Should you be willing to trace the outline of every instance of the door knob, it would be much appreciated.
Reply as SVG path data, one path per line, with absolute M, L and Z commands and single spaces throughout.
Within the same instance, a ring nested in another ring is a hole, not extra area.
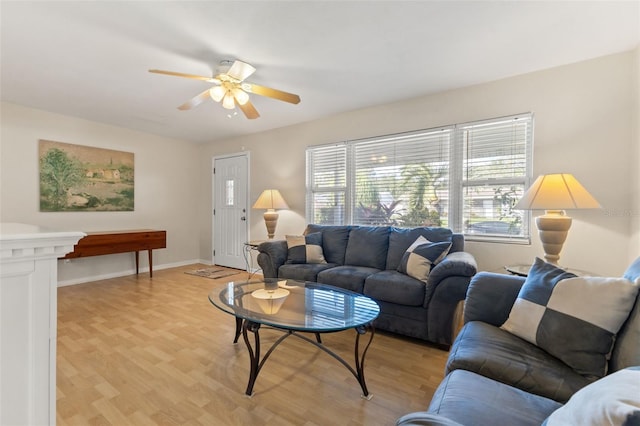
M 243 216 L 239 219 L 242 221 L 246 221 L 246 217 L 244 216 Z

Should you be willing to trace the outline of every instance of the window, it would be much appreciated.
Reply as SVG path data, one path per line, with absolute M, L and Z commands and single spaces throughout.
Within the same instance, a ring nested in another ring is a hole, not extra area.
M 309 223 L 324 224 L 344 224 L 348 223 L 345 212 L 347 188 L 346 143 L 337 145 L 316 147 L 307 149 L 307 202 L 306 215 Z
M 228 206 L 234 206 L 234 180 L 230 179 L 229 179 L 225 181 L 225 205 Z
M 463 216 L 455 219 L 459 228 L 470 239 L 480 236 L 487 238 L 529 238 L 528 220 L 524 220 L 526 212 L 512 209 L 522 195 L 531 176 L 532 116 L 530 115 L 465 124 L 458 126 L 457 137 L 461 139 L 456 145 L 460 147 L 461 165 L 463 170 L 451 179 L 455 182 L 452 198 L 462 203 L 454 212 Z
M 533 118 L 531 113 L 515 116 L 346 142 L 331 145 L 315 146 L 307 149 L 307 219 L 309 223 L 327 224 L 391 225 L 403 227 L 426 226 L 444 226 L 465 234 L 468 239 L 528 241 L 529 234 L 528 221 L 523 220 L 526 212 L 512 210 L 531 177 L 531 163 Z

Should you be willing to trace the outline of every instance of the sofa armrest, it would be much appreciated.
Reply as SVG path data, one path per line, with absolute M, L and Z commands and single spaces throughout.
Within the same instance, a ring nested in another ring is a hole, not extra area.
M 506 321 L 513 305 L 521 288 L 525 281 L 525 277 L 486 272 L 480 272 L 472 278 L 467 292 L 464 309 L 464 322 L 477 321 L 481 321 L 499 327 Z
M 396 426 L 462 426 L 461 424 L 442 416 L 435 414 L 431 414 L 425 411 L 426 412 L 416 412 L 404 415 L 396 421 Z
M 428 320 L 428 336 L 430 341 L 448 346 L 453 342 L 455 313 L 459 302 L 465 299 L 470 280 L 477 270 L 475 259 L 470 253 L 462 252 L 449 253 L 444 260 L 434 267 L 429 276 L 427 293 L 430 297 L 425 298 L 424 306 L 427 310 Z
M 449 346 L 452 344 L 454 335 L 457 331 L 455 322 L 456 312 L 459 302 L 464 300 L 469 284 L 471 278 L 466 276 L 450 275 L 439 282 L 433 293 L 427 306 L 427 326 L 428 340 L 442 345 Z
M 477 272 L 477 264 L 473 255 L 467 252 L 454 252 L 449 254 L 431 270 L 428 277 L 429 285 L 434 287 L 445 278 L 454 275 L 468 277 L 473 277 Z
M 277 240 L 275 241 L 268 241 L 261 243 L 258 247 L 259 252 L 257 258 L 258 263 L 263 272 L 264 278 L 278 278 L 278 269 L 286 262 L 288 255 L 288 248 L 286 240 Z

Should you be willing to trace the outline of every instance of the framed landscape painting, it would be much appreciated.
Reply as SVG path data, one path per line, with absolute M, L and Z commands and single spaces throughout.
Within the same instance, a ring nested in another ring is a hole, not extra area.
M 134 211 L 134 154 L 125 152 L 64 143 L 45 140 L 39 140 L 39 151 L 40 212 L 86 211 Z

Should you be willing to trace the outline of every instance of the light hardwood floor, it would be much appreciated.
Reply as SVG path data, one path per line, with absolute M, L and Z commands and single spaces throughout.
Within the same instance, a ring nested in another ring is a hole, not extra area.
M 258 378 L 251 398 L 244 395 L 249 371 L 249 356 L 242 340 L 236 345 L 231 344 L 235 327 L 233 317 L 212 306 L 206 297 L 216 282 L 246 279 L 244 272 L 219 280 L 197 277 L 183 273 L 206 265 L 191 266 L 155 271 L 152 280 L 145 274 L 58 288 L 57 425 L 392 425 L 399 416 L 426 408 L 436 387 L 442 379 L 447 352 L 424 343 L 377 331 L 366 360 L 365 373 L 368 387 L 374 398 L 368 401 L 360 397 L 361 391 L 356 379 L 332 357 L 300 339 L 287 339 L 269 358 Z M 353 363 L 354 330 L 323 335 L 323 342 Z M 272 330 L 261 331 L 264 351 L 280 334 Z

